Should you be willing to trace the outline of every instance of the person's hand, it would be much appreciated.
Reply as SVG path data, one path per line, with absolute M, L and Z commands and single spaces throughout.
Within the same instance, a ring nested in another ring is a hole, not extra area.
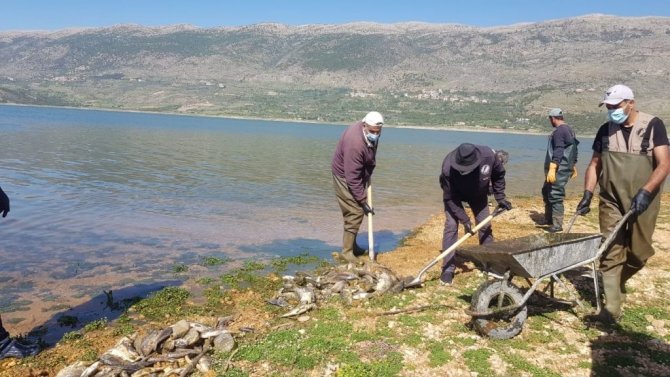
M 576 167 L 577 166 L 573 166 L 572 173 L 570 177 L 570 179 L 573 179 L 578 176 L 578 171 Z
M 474 233 L 472 229 L 472 225 L 471 222 L 467 221 L 469 222 L 464 222 L 463 225 L 465 232 L 470 234 L 473 235 L 474 235 Z
M 632 200 L 631 205 L 631 211 L 632 209 L 635 216 L 639 215 L 645 211 L 649 206 L 653 198 L 651 193 L 642 187 L 637 193 Z
M 590 212 L 590 206 L 593 195 L 592 191 L 585 190 L 583 194 L 583 197 L 579 203 L 578 203 L 576 211 L 579 215 L 585 215 Z
M 8 197 L 0 187 L 0 213 L 2 213 L 2 217 L 5 218 L 10 210 L 10 201 Z
M 546 178 L 546 182 L 548 183 L 552 183 L 552 184 L 556 182 L 556 171 L 558 166 L 556 163 L 552 162 L 549 165 L 549 169 Z
M 367 215 L 371 215 L 369 214 L 375 215 L 374 209 L 371 207 L 365 202 L 361 205 L 363 210 L 366 216 Z
M 502 199 L 498 201 L 498 205 L 499 207 L 509 211 L 510 210 L 513 208 L 511 202 L 506 199 Z

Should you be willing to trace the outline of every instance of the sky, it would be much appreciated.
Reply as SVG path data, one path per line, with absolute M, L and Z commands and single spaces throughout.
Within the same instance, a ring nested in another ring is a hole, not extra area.
M 240 26 L 259 23 L 271 22 L 292 25 L 317 24 L 338 24 L 362 21 L 389 23 L 413 21 L 433 23 L 456 23 L 482 27 L 508 25 L 525 22 L 538 22 L 596 13 L 624 16 L 661 16 L 670 17 L 670 0 L 450 0 L 390 0 L 384 1 L 342 0 L 100 0 L 0 0 L 0 31 L 17 30 L 55 30 L 86 27 L 102 27 L 120 24 L 135 24 L 147 26 L 161 26 L 179 24 L 188 24 L 203 28 L 229 26 Z

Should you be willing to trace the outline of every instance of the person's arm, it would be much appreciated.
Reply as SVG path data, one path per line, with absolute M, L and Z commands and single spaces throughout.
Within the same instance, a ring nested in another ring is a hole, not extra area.
M 593 193 L 602 169 L 601 160 L 601 153 L 594 152 L 591 160 L 586 170 L 585 174 L 585 178 L 584 189 Z
M 365 184 L 363 180 L 365 165 L 365 159 L 361 150 L 357 148 L 350 141 L 343 146 L 343 155 L 344 177 L 348 187 L 354 199 L 361 205 L 366 202 L 367 197 Z
M 504 166 L 501 161 L 495 159 L 492 169 L 491 178 L 491 186 L 493 195 L 498 203 L 506 198 L 505 191 L 506 186 L 505 177 L 506 172 Z
M 670 173 L 670 150 L 667 144 L 654 147 L 653 151 L 653 155 L 656 165 L 656 166 L 646 184 L 642 188 L 652 193 L 659 189 L 662 184 Z
M 449 211 L 460 222 L 464 224 L 471 222 L 465 211 L 462 205 L 460 200 L 456 200 L 452 197 L 451 184 L 448 176 L 441 174 L 440 177 L 440 185 L 443 191 L 443 202 L 445 211 Z

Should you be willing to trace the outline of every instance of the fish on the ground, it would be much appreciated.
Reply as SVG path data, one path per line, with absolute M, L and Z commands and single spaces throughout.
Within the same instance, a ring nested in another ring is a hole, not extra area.
M 267 301 L 268 304 L 284 307 L 290 306 L 292 302 L 295 303 L 292 309 L 280 317 L 294 317 L 305 313 L 317 307 L 317 302 L 327 300 L 331 297 L 339 296 L 347 303 L 351 303 L 355 300 L 367 299 L 389 293 L 397 293 L 403 290 L 404 282 L 390 269 L 375 262 L 367 262 L 362 266 L 350 264 L 341 264 L 321 271 L 314 276 L 304 272 L 298 272 L 293 276 L 289 275 L 282 277 L 283 285 L 274 298 Z

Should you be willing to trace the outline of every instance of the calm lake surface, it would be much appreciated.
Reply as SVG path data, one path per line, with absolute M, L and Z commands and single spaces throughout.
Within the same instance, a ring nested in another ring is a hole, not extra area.
M 333 191 L 330 169 L 331 155 L 345 126 L 121 112 L 10 106 L 0 106 L 0 185 L 11 199 L 11 213 L 0 221 L 0 311 L 11 320 L 10 327 L 25 331 L 40 323 L 40 318 L 66 305 L 80 305 L 105 290 L 142 285 L 145 289 L 213 271 L 201 265 L 204 257 L 232 258 L 234 262 L 218 267 L 217 273 L 240 265 L 244 260 L 308 254 L 326 258 L 340 246 L 342 221 Z M 540 195 L 547 136 L 390 128 L 386 127 L 381 138 L 373 184 L 375 244 L 381 252 L 391 250 L 406 233 L 443 209 L 438 179 L 443 156 L 463 142 L 483 144 L 511 153 L 507 169 L 508 195 Z M 580 177 L 590 157 L 591 138 L 583 137 L 580 147 Z M 582 192 L 582 177 L 568 185 L 571 193 Z M 190 270 L 177 277 L 174 271 L 176 265 L 187 264 Z M 362 246 L 367 244 L 366 221 L 358 238 Z

